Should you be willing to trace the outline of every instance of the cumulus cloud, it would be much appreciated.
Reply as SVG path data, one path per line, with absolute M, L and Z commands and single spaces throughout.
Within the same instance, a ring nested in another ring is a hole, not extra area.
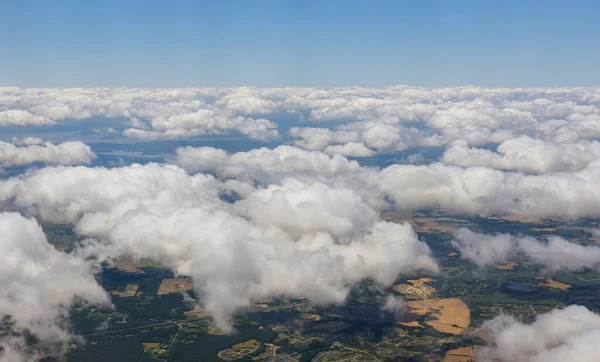
M 178 166 L 150 164 L 116 168 L 58 167 L 35 170 L 20 178 L 9 179 L 0 183 L 0 193 L 3 198 L 12 198 L 19 207 L 35 208 L 42 219 L 58 222 L 74 223 L 76 232 L 102 240 L 87 246 L 85 253 L 106 261 L 124 255 L 155 260 L 173 269 L 177 274 L 191 276 L 203 304 L 211 313 L 220 327 L 229 331 L 231 315 L 240 309 L 249 306 L 252 300 L 279 295 L 302 296 L 318 303 L 339 303 L 345 299 L 350 285 L 364 278 L 371 278 L 382 284 L 392 283 L 399 274 L 420 270 L 437 271 L 437 266 L 428 246 L 419 240 L 409 224 L 396 224 L 380 220 L 377 212 L 350 189 L 335 185 L 286 179 L 279 184 L 261 188 L 236 180 L 219 180 L 204 174 L 189 175 Z M 229 191 L 237 192 L 242 198 L 232 204 L 221 201 L 220 194 Z
M 89 163 L 93 161 L 97 156 L 94 154 L 89 146 L 79 141 L 70 141 L 59 144 L 45 143 L 41 145 L 37 144 L 38 139 L 29 137 L 21 141 L 29 145 L 22 147 L 18 147 L 10 143 L 0 141 L 0 166 L 11 166 L 27 164 L 35 162 L 43 162 L 49 164 L 71 165 Z
M 531 138 L 527 136 L 523 136 L 507 140 L 499 145 L 496 152 L 487 149 L 469 148 L 466 141 L 456 141 L 443 153 L 442 162 L 451 165 L 456 165 L 464 167 L 479 166 L 530 173 L 555 172 L 562 171 L 566 172 L 583 170 L 592 160 L 600 159 L 600 143 L 596 141 L 583 141 L 576 143 L 555 143 Z
M 55 122 L 43 116 L 33 114 L 25 110 L 14 109 L 16 110 L 10 110 L 0 111 L 0 127 L 13 126 L 42 126 L 51 125 L 55 123 Z
M 338 174 L 356 172 L 363 170 L 359 163 L 338 155 L 328 155 L 321 152 L 307 151 L 289 146 L 279 146 L 273 149 L 263 148 L 255 149 L 245 152 L 229 153 L 224 150 L 210 147 L 183 147 L 177 149 L 175 162 L 189 172 L 214 171 L 220 176 L 228 178 L 247 178 L 264 181 L 271 180 L 279 180 L 285 176 L 316 175 L 328 177 Z
M 600 161 L 594 161 L 581 171 L 570 173 L 546 173 L 538 175 L 528 175 L 521 173 L 509 173 L 483 167 L 471 167 L 465 168 L 435 164 L 418 166 L 410 165 L 392 165 L 382 170 L 379 183 L 382 191 L 395 201 L 395 208 L 406 210 L 422 208 L 436 208 L 483 215 L 498 214 L 510 214 L 546 217 L 559 216 L 574 218 L 588 216 L 592 217 L 600 215 L 596 206 L 600 200 L 600 191 L 596 186 L 600 180 Z
M 24 360 L 26 352 L 20 335 L 26 331 L 37 337 L 43 343 L 65 342 L 73 338 L 65 328 L 65 320 L 68 316 L 69 307 L 77 300 L 82 299 L 92 303 L 107 304 L 108 300 L 106 293 L 97 283 L 94 277 L 95 270 L 86 262 L 77 256 L 60 252 L 47 242 L 45 235 L 35 219 L 27 219 L 17 213 L 0 213 L 0 318 L 8 319 L 13 337 L 0 337 L 0 360 L 13 361 Z
M 193 113 L 179 114 L 168 117 L 156 117 L 150 121 L 150 130 L 142 128 L 129 128 L 124 131 L 125 136 L 133 138 L 147 139 L 176 138 L 191 137 L 206 134 L 221 134 L 233 131 L 237 131 L 253 139 L 267 141 L 278 137 L 278 132 L 275 124 L 265 119 L 254 119 L 243 117 L 236 117 L 229 113 L 212 110 L 202 109 Z
M 461 257 L 475 263 L 480 267 L 494 265 L 508 260 L 518 254 L 524 255 L 534 263 L 541 265 L 550 270 L 562 270 L 577 271 L 586 268 L 598 268 L 600 264 L 600 246 L 585 246 L 574 243 L 557 236 L 549 236 L 543 242 L 531 237 L 519 237 L 508 234 L 483 234 L 474 232 L 465 228 L 461 228 L 455 234 L 451 243 L 459 252 Z
M 392 207 L 398 210 L 408 210 L 435 208 L 479 215 L 508 214 L 547 217 L 560 216 L 570 218 L 600 216 L 597 205 L 600 201 L 600 192 L 596 186 L 600 181 L 600 161 L 592 161 L 582 170 L 575 172 L 542 173 L 535 175 L 497 170 L 486 167 L 457 167 L 437 163 L 419 166 L 394 164 L 383 169 L 365 167 L 340 155 L 330 156 L 318 151 L 307 151 L 289 146 L 281 146 L 271 150 L 264 148 L 230 154 L 225 151 L 208 147 L 196 148 L 187 147 L 178 149 L 174 162 L 192 172 L 211 171 L 223 178 L 234 178 L 265 183 L 277 183 L 287 176 L 303 180 L 316 180 L 329 184 L 341 185 L 358 193 L 374 207 L 381 209 Z M 391 201 L 391 206 L 384 200 Z
M 478 361 L 491 361 L 495 360 L 525 362 L 548 362 L 571 361 L 591 362 L 600 360 L 600 316 L 582 306 L 573 305 L 560 309 L 555 309 L 545 314 L 538 315 L 533 323 L 528 325 L 522 323 L 512 316 L 500 316 L 484 323 L 480 330 L 486 331 L 491 344 L 477 354 Z

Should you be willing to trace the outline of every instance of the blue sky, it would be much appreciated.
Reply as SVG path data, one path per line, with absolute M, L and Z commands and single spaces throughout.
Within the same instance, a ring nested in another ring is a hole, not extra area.
M 3 0 L 0 15 L 0 84 L 30 87 L 115 86 L 175 87 L 234 86 L 382 86 L 400 84 L 435 86 L 479 85 L 486 86 L 600 86 L 600 49 L 597 45 L 600 34 L 600 24 L 597 20 L 600 1 L 473 1 L 451 0 L 359 1 L 104 1 L 47 1 Z

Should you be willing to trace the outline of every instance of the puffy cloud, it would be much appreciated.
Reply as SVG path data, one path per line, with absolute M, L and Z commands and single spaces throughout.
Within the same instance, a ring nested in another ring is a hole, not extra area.
M 348 157 L 371 157 L 375 155 L 375 152 L 364 145 L 364 144 L 356 142 L 348 142 L 348 143 L 341 145 L 328 146 L 323 152 L 330 155 L 334 155 L 336 154 Z
M 286 179 L 280 184 L 257 189 L 251 185 L 235 180 L 221 181 L 203 174 L 189 175 L 177 166 L 150 164 L 116 168 L 57 167 L 35 170 L 20 178 L 9 179 L 0 183 L 0 196 L 12 199 L 20 207 L 35 208 L 41 217 L 50 221 L 75 223 L 77 233 L 95 237 L 102 241 L 88 245 L 84 253 L 108 260 L 123 255 L 155 260 L 171 268 L 178 274 L 191 276 L 204 307 L 210 310 L 220 327 L 230 329 L 230 317 L 240 308 L 248 306 L 252 300 L 279 295 L 304 296 L 318 303 L 338 303 L 344 300 L 351 284 L 365 278 L 372 278 L 382 284 L 392 283 L 399 274 L 420 270 L 437 271 L 437 266 L 428 246 L 419 240 L 410 225 L 381 221 L 375 211 L 352 190 L 344 187 Z M 232 204 L 221 201 L 219 194 L 234 190 L 243 198 Z
M 493 266 L 506 261 L 516 253 L 517 249 L 517 245 L 515 239 L 509 234 L 501 234 L 491 235 L 474 232 L 466 228 L 460 228 L 455 232 L 454 237 L 451 243 L 459 252 L 461 258 L 471 261 L 480 267 Z
M 534 322 L 528 325 L 522 323 L 512 316 L 500 316 L 484 323 L 480 330 L 486 331 L 490 340 L 490 345 L 479 352 L 477 356 L 478 361 L 490 361 L 495 360 L 525 362 L 548 362 L 571 361 L 591 362 L 600 360 L 600 316 L 582 306 L 573 305 L 560 309 L 555 309 L 545 314 L 538 314 Z
M 51 125 L 55 123 L 51 120 L 43 116 L 33 114 L 25 110 L 17 110 L 12 110 L 0 111 L 0 127 L 13 126 L 40 126 Z
M 549 217 L 559 216 L 571 218 L 600 215 L 596 206 L 600 200 L 600 193 L 596 185 L 600 180 L 600 162 L 594 161 L 578 172 L 543 173 L 538 175 L 506 172 L 485 167 L 460 167 L 435 164 L 417 166 L 396 164 L 382 169 L 364 167 L 339 155 L 329 156 L 319 151 L 306 151 L 288 146 L 281 146 L 272 150 L 264 148 L 230 154 L 225 151 L 212 148 L 179 148 L 174 161 L 189 171 L 211 171 L 223 178 L 237 178 L 250 182 L 277 183 L 287 176 L 307 181 L 316 180 L 329 184 L 339 185 L 353 190 L 375 208 L 384 209 L 389 206 L 399 210 L 411 210 L 427 208 L 437 208 L 479 215 L 508 214 Z M 385 200 L 391 201 L 393 205 L 386 205 Z
M 583 141 L 576 143 L 555 143 L 531 138 L 526 136 L 522 136 L 517 138 L 506 140 L 499 145 L 496 152 L 487 149 L 469 148 L 466 141 L 456 141 L 443 153 L 442 163 L 464 167 L 477 166 L 482 166 L 505 170 L 511 170 L 529 173 L 535 173 L 565 171 L 578 171 L 585 168 L 592 161 L 600 158 L 600 143 L 596 141 Z
M 95 271 L 87 262 L 75 255 L 60 252 L 47 242 L 45 235 L 35 219 L 27 219 L 17 213 L 0 213 L 0 317 L 9 319 L 11 332 L 17 336 L 0 338 L 0 360 L 15 361 L 25 359 L 22 338 L 16 337 L 26 331 L 34 335 L 43 343 L 65 342 L 73 338 L 64 328 L 69 308 L 75 300 L 82 299 L 92 303 L 107 304 L 108 300 L 106 293 L 97 283 L 94 276 Z
M 533 263 L 542 265 L 551 270 L 566 270 L 575 271 L 587 268 L 598 268 L 600 264 L 600 246 L 585 246 L 574 243 L 557 236 L 549 236 L 544 242 L 531 237 L 518 237 L 507 234 L 481 234 L 462 228 L 455 233 L 452 244 L 459 252 L 462 258 L 472 261 L 481 267 L 498 264 L 505 261 L 518 254 L 528 257 Z
M 206 134 L 220 134 L 232 131 L 237 131 L 254 139 L 266 141 L 278 137 L 278 133 L 276 129 L 276 125 L 265 119 L 254 119 L 242 117 L 236 117 L 229 113 L 219 112 L 215 110 L 201 109 L 196 112 L 155 118 L 150 121 L 151 130 L 140 128 L 135 128 L 125 129 L 124 134 L 128 137 L 146 139 L 173 138 L 191 137 Z
M 357 172 L 363 170 L 359 163 L 338 155 L 328 155 L 321 152 L 304 150 L 289 146 L 279 146 L 273 149 L 262 148 L 230 154 L 224 150 L 210 147 L 195 148 L 191 147 L 177 148 L 175 162 L 188 171 L 193 172 L 212 170 L 222 177 L 232 178 L 249 178 L 253 180 L 278 180 L 286 176 L 315 175 L 329 177 L 337 174 Z
M 417 129 L 375 122 L 356 122 L 338 126 L 334 129 L 305 127 L 292 127 L 288 133 L 295 139 L 294 145 L 301 148 L 309 150 L 338 150 L 342 151 L 347 150 L 358 150 L 362 153 L 375 154 L 371 149 L 375 149 L 379 152 L 386 152 L 402 150 L 415 145 L 425 145 L 430 146 L 437 145 L 435 138 L 430 137 L 426 137 Z
M 279 185 L 271 185 L 264 189 L 259 189 L 254 191 L 244 199 L 235 203 L 236 210 L 242 215 L 249 217 L 258 225 L 267 228 L 272 225 L 288 232 L 296 238 L 308 233 L 312 234 L 317 232 L 326 231 L 336 238 L 349 239 L 357 236 L 370 230 L 379 214 L 369 206 L 360 196 L 349 189 L 343 188 L 334 188 L 322 183 L 318 182 L 312 184 L 301 182 L 295 179 L 287 178 Z
M 572 173 L 552 173 L 536 175 L 527 175 L 520 173 L 508 173 L 484 167 L 474 167 L 464 168 L 435 164 L 419 166 L 409 165 L 392 165 L 382 170 L 379 183 L 382 191 L 394 200 L 396 208 L 406 210 L 425 208 L 439 208 L 456 211 L 483 215 L 498 214 L 510 214 L 546 217 L 559 216 L 571 218 L 600 215 L 596 206 L 600 200 L 600 190 L 595 186 L 600 180 L 600 162 L 594 160 L 583 170 Z
M 5 167 L 26 164 L 34 162 L 44 162 L 50 164 L 70 165 L 88 163 L 92 162 L 97 157 L 92 151 L 90 147 L 79 141 L 70 141 L 55 145 L 51 143 L 45 143 L 42 145 L 35 144 L 39 139 L 28 137 L 23 141 L 31 144 L 24 147 L 17 147 L 13 144 L 0 141 L 0 165 Z

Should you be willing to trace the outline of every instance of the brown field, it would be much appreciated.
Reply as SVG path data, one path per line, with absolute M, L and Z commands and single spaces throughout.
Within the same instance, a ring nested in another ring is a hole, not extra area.
M 127 286 L 122 290 L 120 290 L 112 291 L 111 294 L 116 295 L 122 298 L 127 297 L 131 297 L 135 296 L 139 287 L 139 285 L 135 284 L 127 284 Z
M 307 313 L 301 313 L 300 315 L 300 319 L 304 320 L 313 321 L 319 321 L 323 318 L 321 316 L 317 314 Z
M 470 362 L 475 360 L 475 355 L 473 347 L 463 347 L 447 351 L 447 352 L 442 362 Z
M 507 261 L 496 266 L 497 269 L 500 270 L 512 270 L 517 264 L 516 262 L 512 261 Z
M 399 324 L 406 327 L 415 328 L 425 328 L 417 321 L 410 321 L 408 322 L 399 322 Z
M 443 299 L 421 300 L 405 302 L 409 308 L 404 322 L 410 322 L 415 321 L 426 315 L 428 315 L 425 319 L 424 323 L 441 332 L 458 335 L 462 333 L 470 324 L 470 309 L 460 298 L 445 298 Z
M 430 278 L 421 278 L 416 280 L 408 280 L 409 284 L 398 284 L 393 286 L 394 290 L 402 294 L 406 297 L 414 299 L 428 299 L 432 293 L 436 292 L 435 288 L 424 284 L 428 282 L 433 282 L 434 280 Z
M 209 317 L 211 316 L 210 312 L 207 311 L 202 308 L 195 308 L 195 309 L 188 311 L 184 312 L 185 315 L 189 317 L 193 317 L 200 318 Z
M 162 295 L 172 293 L 179 293 L 188 291 L 193 289 L 193 281 L 189 278 L 166 278 L 162 280 L 162 281 L 158 290 L 157 295 Z
M 224 335 L 225 333 L 220 329 L 216 327 L 214 327 L 210 329 L 208 333 L 212 335 Z
M 496 219 L 509 221 L 513 222 L 528 223 L 543 224 L 545 220 L 539 217 L 526 216 L 516 215 L 506 215 L 504 216 L 497 216 L 489 217 L 489 219 Z
M 557 289 L 564 291 L 566 291 L 571 288 L 571 284 L 562 283 L 553 279 L 549 277 L 538 277 L 535 279 L 543 281 L 539 284 L 542 286 Z

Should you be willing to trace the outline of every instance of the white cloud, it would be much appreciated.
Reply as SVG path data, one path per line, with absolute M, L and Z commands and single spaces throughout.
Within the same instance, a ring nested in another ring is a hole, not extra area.
M 68 316 L 68 309 L 76 299 L 80 298 L 92 303 L 108 304 L 107 294 L 97 283 L 94 277 L 95 270 L 81 258 L 60 252 L 47 242 L 45 235 L 35 219 L 27 219 L 16 213 L 0 213 L 0 317 L 9 317 L 12 324 L 11 331 L 18 336 L 27 331 L 39 338 L 42 343 L 68 342 L 72 337 L 64 327 L 64 321 Z M 24 358 L 21 338 L 1 337 L 0 347 L 4 348 L 4 355 L 0 355 L 0 359 L 13 361 Z
M 22 147 L 18 147 L 10 143 L 0 141 L 0 166 L 5 166 L 3 167 L 27 164 L 35 162 L 43 162 L 48 164 L 71 165 L 89 163 L 93 161 L 96 157 L 89 146 L 79 141 L 70 141 L 55 145 L 51 143 L 45 143 L 41 145 L 36 144 L 32 144 Z M 37 142 L 37 139 L 29 137 L 24 141 L 29 143 L 33 142 Z
M 39 137 L 25 137 L 21 138 L 13 137 L 11 142 L 16 145 L 39 145 L 43 143 L 44 143 L 43 139 Z
M 524 136 L 507 140 L 499 145 L 496 152 L 487 149 L 469 148 L 466 141 L 456 141 L 443 153 L 442 162 L 446 164 L 465 167 L 478 166 L 490 167 L 496 169 L 511 170 L 530 173 L 578 171 L 585 168 L 592 160 L 600 159 L 600 143 L 596 141 L 581 141 L 577 143 L 553 143 Z
M 12 110 L 0 111 L 0 127 L 13 126 L 42 126 L 51 125 L 55 123 L 51 120 L 43 116 L 35 115 L 25 110 L 20 110 Z
M 78 167 L 43 168 L 22 177 L 0 182 L 0 195 L 5 198 L 13 197 L 19 207 L 36 208 L 41 217 L 49 221 L 75 223 L 77 232 L 109 241 L 90 244 L 85 251 L 103 260 L 125 255 L 155 260 L 173 269 L 176 273 L 191 276 L 204 306 L 211 311 L 220 328 L 229 329 L 231 315 L 254 300 L 277 295 L 304 296 L 318 303 L 339 303 L 345 299 L 350 284 L 365 278 L 372 278 L 383 284 L 393 283 L 398 274 L 422 269 L 436 272 L 437 266 L 427 245 L 419 240 L 410 225 L 380 221 L 376 211 L 351 190 L 340 186 L 302 182 L 290 179 L 263 189 L 254 189 L 252 185 L 234 180 L 221 181 L 203 174 L 190 176 L 178 167 L 149 164 L 110 169 Z M 239 191 L 244 197 L 232 205 L 219 200 L 219 193 L 225 190 Z
M 396 316 L 403 313 L 408 309 L 402 298 L 390 294 L 387 295 L 385 303 L 381 306 L 381 310 L 387 312 L 392 313 Z
M 177 149 L 175 162 L 188 171 L 193 172 L 212 170 L 221 176 L 229 178 L 247 178 L 264 181 L 271 180 L 279 180 L 285 176 L 314 175 L 329 177 L 337 174 L 357 172 L 363 169 L 358 162 L 349 160 L 339 155 L 328 155 L 321 152 L 304 150 L 288 146 L 279 146 L 273 149 L 264 148 L 254 149 L 246 152 L 230 153 L 223 150 L 210 147 L 183 147 Z
M 491 341 L 489 346 L 481 350 L 477 357 L 477 361 L 490 361 L 494 360 L 528 362 L 554 362 L 571 361 L 592 362 L 600 360 L 600 316 L 582 306 L 573 305 L 560 309 L 555 309 L 545 314 L 538 315 L 532 324 L 527 325 L 510 316 L 500 316 L 484 323 L 480 330 L 486 331 Z
M 600 180 L 600 162 L 594 160 L 583 170 L 572 173 L 552 173 L 536 175 L 527 175 L 520 173 L 508 173 L 484 167 L 475 167 L 463 168 L 438 164 L 418 166 L 410 165 L 392 165 L 382 170 L 379 183 L 382 191 L 394 200 L 396 208 L 406 210 L 425 208 L 438 208 L 481 215 L 500 214 L 509 214 L 545 217 L 558 216 L 573 218 L 588 216 L 600 216 L 597 206 L 600 201 L 600 190 L 596 186 Z
M 348 157 L 371 157 L 375 155 L 375 152 L 364 145 L 364 144 L 356 142 L 349 142 L 342 145 L 329 146 L 325 148 L 324 153 L 331 155 L 335 155 L 336 154 Z
M 518 254 L 528 257 L 533 263 L 542 265 L 549 270 L 562 270 L 577 271 L 586 268 L 600 268 L 600 247 L 594 245 L 590 246 L 585 246 L 574 243 L 557 236 L 548 236 L 544 242 L 531 237 L 519 237 L 508 234 L 483 234 L 474 232 L 461 227 L 455 234 L 452 244 L 459 252 L 461 257 L 475 263 L 480 267 L 494 265 L 508 260 Z

